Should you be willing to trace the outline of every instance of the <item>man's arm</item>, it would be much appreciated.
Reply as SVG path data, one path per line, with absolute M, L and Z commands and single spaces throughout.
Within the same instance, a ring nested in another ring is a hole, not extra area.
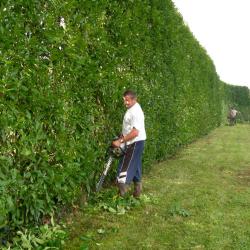
M 120 147 L 121 144 L 129 141 L 133 139 L 139 135 L 139 131 L 135 128 L 133 128 L 130 132 L 130 133 L 125 136 L 120 137 L 119 139 L 112 142 L 112 145 L 115 147 Z

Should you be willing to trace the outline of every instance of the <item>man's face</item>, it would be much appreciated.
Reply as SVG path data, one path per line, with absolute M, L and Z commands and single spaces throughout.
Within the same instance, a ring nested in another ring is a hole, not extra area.
M 131 96 L 124 96 L 123 98 L 124 106 L 125 104 L 126 108 L 130 108 L 131 107 L 136 103 L 136 99 L 131 98 Z

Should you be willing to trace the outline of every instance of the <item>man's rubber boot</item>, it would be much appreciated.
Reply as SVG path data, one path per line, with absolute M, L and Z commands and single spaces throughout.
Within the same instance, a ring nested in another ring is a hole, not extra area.
M 128 190 L 128 185 L 123 183 L 118 183 L 119 193 L 119 195 L 123 197 L 127 192 Z
M 135 198 L 139 198 L 142 190 L 142 183 L 140 182 L 134 182 L 134 190 L 133 195 Z

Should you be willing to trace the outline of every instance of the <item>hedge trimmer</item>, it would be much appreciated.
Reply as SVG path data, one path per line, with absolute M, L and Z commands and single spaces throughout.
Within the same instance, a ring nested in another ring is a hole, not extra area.
M 96 186 L 96 192 L 99 192 L 101 188 L 105 178 L 106 177 L 109 170 L 111 166 L 113 161 L 115 158 L 119 158 L 125 154 L 126 146 L 127 145 L 122 144 L 122 146 L 118 147 L 116 147 L 110 146 L 108 150 L 109 154 L 108 160 L 107 161 L 104 166 L 104 169 Z

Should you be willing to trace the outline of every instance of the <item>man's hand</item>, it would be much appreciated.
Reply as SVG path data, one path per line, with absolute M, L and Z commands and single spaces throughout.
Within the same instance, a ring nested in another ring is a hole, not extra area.
M 120 147 L 121 144 L 129 141 L 133 139 L 138 136 L 139 132 L 136 128 L 133 128 L 130 132 L 130 133 L 125 136 L 123 136 L 118 139 L 113 141 L 112 144 L 113 147 Z
M 113 141 L 112 142 L 112 146 L 115 147 L 121 147 L 119 146 L 123 143 L 120 141 L 122 139 L 118 139 Z

